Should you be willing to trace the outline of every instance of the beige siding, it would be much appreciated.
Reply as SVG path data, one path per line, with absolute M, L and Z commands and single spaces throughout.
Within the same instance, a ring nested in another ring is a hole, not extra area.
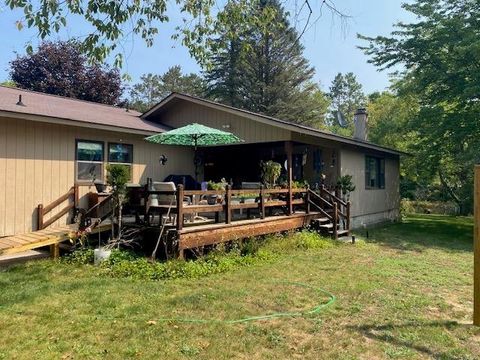
M 39 203 L 46 205 L 68 191 L 75 181 L 75 139 L 105 141 L 105 150 L 108 142 L 122 142 L 134 145 L 133 183 L 145 183 L 148 176 L 160 181 L 169 174 L 193 174 L 193 153 L 191 148 L 158 145 L 145 142 L 142 136 L 69 126 L 52 124 L 16 119 L 0 118 L 0 237 L 29 231 L 35 229 L 37 220 L 36 208 Z M 160 166 L 158 159 L 161 154 L 165 154 L 169 160 L 165 166 Z M 93 189 L 82 185 L 81 190 L 82 195 Z M 64 223 L 68 220 L 64 218 L 58 221 Z M 86 205 L 84 197 L 82 204 Z
M 365 188 L 365 152 L 358 150 L 342 149 L 340 161 L 341 171 L 342 175 L 351 174 L 356 187 L 355 191 L 351 193 L 350 200 L 352 204 L 352 215 L 355 227 L 381 221 L 390 220 L 394 220 L 398 215 L 400 199 L 399 192 L 399 157 L 385 157 L 385 189 L 372 189 L 370 190 Z
M 258 122 L 250 119 L 226 112 L 189 102 L 182 101 L 182 103 L 171 108 L 162 115 L 160 119 L 163 124 L 176 128 L 193 123 L 198 123 L 218 129 L 228 131 L 233 133 L 242 139 L 247 143 L 268 142 L 290 140 L 291 136 L 290 131 Z M 229 124 L 229 128 L 224 127 Z

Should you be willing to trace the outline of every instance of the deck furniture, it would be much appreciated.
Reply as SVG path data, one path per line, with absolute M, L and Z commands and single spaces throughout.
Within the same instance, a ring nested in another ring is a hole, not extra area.
M 176 196 L 177 188 L 173 182 L 152 182 L 151 189 L 148 189 L 148 199 L 146 205 L 146 216 L 147 224 L 151 224 L 151 223 L 155 216 L 155 214 L 159 214 L 159 221 L 161 225 L 164 214 L 170 213 L 169 214 L 168 222 L 175 223 L 176 219 Z M 187 205 L 191 204 L 191 199 L 188 197 L 182 197 L 182 204 Z

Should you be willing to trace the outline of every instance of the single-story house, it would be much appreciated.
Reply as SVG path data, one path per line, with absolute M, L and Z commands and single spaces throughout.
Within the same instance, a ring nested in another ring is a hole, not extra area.
M 37 205 L 50 203 L 64 194 L 75 184 L 79 184 L 81 205 L 86 206 L 84 196 L 93 189 L 92 181 L 104 181 L 107 163 L 121 163 L 131 168 L 131 183 L 144 185 L 149 177 L 159 182 L 169 175 L 195 175 L 193 148 L 153 144 L 143 139 L 147 136 L 192 123 L 198 123 L 231 132 L 245 141 L 241 144 L 201 148 L 199 180 L 219 181 L 223 177 L 238 187 L 243 182 L 259 182 L 259 162 L 270 159 L 284 163 L 286 144 L 293 149 L 293 177 L 297 180 L 307 180 L 311 186 L 320 182 L 335 186 L 338 176 L 351 174 L 356 188 L 350 195 L 353 228 L 399 218 L 399 151 L 376 145 L 366 140 L 367 113 L 360 111 L 357 116 L 357 130 L 354 138 L 345 137 L 188 95 L 173 93 L 143 114 L 132 110 L 14 88 L 0 86 L 0 237 L 36 230 Z M 168 160 L 164 165 L 158 160 L 164 154 Z M 67 215 L 57 221 L 66 223 Z

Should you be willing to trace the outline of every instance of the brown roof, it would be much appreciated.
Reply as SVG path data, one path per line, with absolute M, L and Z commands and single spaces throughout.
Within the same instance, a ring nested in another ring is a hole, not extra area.
M 189 101 L 206 106 L 225 111 L 232 112 L 240 116 L 267 123 L 273 126 L 279 127 L 302 134 L 305 134 L 324 139 L 335 141 L 346 144 L 375 150 L 396 155 L 408 155 L 404 152 L 394 149 L 378 145 L 368 141 L 364 141 L 353 138 L 340 135 L 280 119 L 223 104 L 194 96 L 181 93 L 173 92 L 142 115 L 143 119 L 152 119 L 165 108 L 170 103 L 174 103 L 175 100 Z
M 163 132 L 170 129 L 162 125 L 149 121 L 140 118 L 140 113 L 133 110 L 126 111 L 126 109 L 97 103 L 74 99 L 16 88 L 0 86 L 0 111 L 27 114 L 75 121 L 77 122 L 116 127 L 154 133 Z M 22 102 L 25 106 L 17 105 L 20 95 L 22 95 Z

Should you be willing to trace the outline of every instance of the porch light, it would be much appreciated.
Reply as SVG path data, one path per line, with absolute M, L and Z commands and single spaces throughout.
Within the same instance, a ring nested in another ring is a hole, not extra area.
M 167 163 L 168 159 L 166 155 L 162 154 L 159 159 L 159 161 L 160 165 L 164 166 Z
M 332 151 L 331 167 L 334 167 L 336 164 L 336 151 Z

